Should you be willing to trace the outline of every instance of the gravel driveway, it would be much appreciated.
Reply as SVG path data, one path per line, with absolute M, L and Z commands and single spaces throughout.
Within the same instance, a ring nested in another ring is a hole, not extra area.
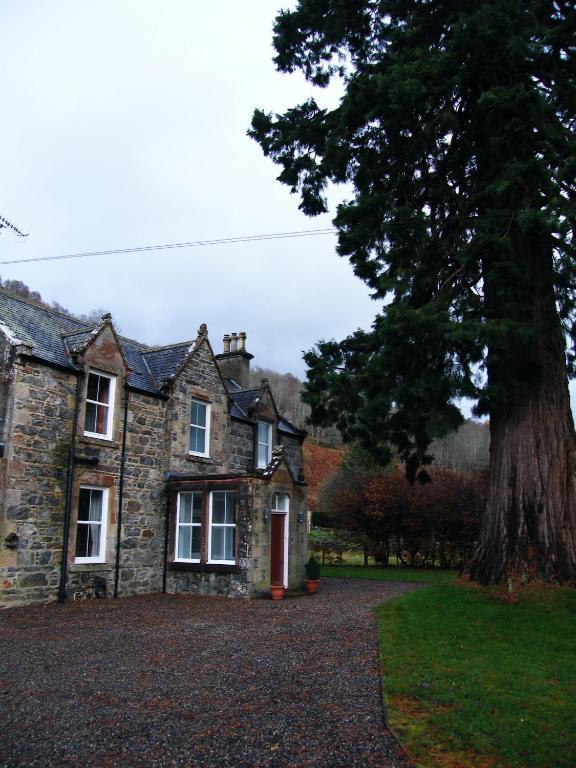
M 158 595 L 12 609 L 0 612 L 0 767 L 39 768 L 202 766 L 249 768 L 264 766 L 360 767 L 377 766 L 404 768 L 409 764 L 383 722 L 376 644 L 376 627 L 370 608 L 416 587 L 412 584 L 363 582 L 324 579 L 316 596 L 290 598 L 280 602 L 185 596 Z

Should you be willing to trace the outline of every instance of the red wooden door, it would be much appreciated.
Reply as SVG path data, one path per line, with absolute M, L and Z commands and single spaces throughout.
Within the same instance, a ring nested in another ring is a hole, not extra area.
M 284 580 L 285 523 L 285 514 L 271 514 L 271 585 L 284 585 Z

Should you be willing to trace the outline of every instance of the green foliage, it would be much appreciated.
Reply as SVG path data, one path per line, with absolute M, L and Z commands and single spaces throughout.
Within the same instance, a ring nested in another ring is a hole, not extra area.
M 334 222 L 338 232 L 338 249 L 382 306 L 370 332 L 358 331 L 342 341 L 322 341 L 304 356 L 309 369 L 305 400 L 311 405 L 315 424 L 335 423 L 346 439 L 360 441 L 384 467 L 394 444 L 413 478 L 431 458 L 427 450 L 430 440 L 456 428 L 462 421 L 455 398 L 475 398 L 478 413 L 502 411 L 534 384 L 541 372 L 535 353 L 541 341 L 565 331 L 574 335 L 575 279 L 573 234 L 576 217 L 576 58 L 573 35 L 576 13 L 573 3 L 536 0 L 497 0 L 469 3 L 446 0 L 301 0 L 293 11 L 283 11 L 276 20 L 274 43 L 279 71 L 301 70 L 313 85 L 323 87 L 334 77 L 343 79 L 344 95 L 335 110 L 321 109 L 313 98 L 279 116 L 256 110 L 250 134 L 282 169 L 278 179 L 300 196 L 300 208 L 310 216 L 327 211 L 326 190 L 330 183 L 346 183 L 352 190 L 351 198 L 339 206 Z
M 320 576 L 320 570 L 321 570 L 319 562 L 311 555 L 308 560 L 306 564 L 306 575 L 308 579 L 313 580 L 318 580 Z

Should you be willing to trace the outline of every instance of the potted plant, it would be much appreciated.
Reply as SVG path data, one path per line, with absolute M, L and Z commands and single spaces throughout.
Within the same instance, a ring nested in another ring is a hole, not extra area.
M 275 583 L 270 585 L 270 591 L 272 600 L 279 600 L 283 599 L 285 591 L 284 585 L 279 583 Z
M 318 588 L 320 573 L 320 564 L 312 554 L 306 564 L 306 578 L 307 590 L 309 594 L 315 594 Z

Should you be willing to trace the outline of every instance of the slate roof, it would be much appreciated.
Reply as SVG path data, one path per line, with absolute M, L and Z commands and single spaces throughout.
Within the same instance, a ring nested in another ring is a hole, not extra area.
M 179 344 L 145 350 L 142 354 L 152 375 L 157 382 L 167 379 L 175 372 L 186 357 L 190 351 L 193 342 L 190 341 Z
M 231 413 L 231 415 L 239 418 L 252 419 L 252 412 L 258 401 L 264 393 L 266 386 L 262 386 L 242 390 L 228 385 L 229 380 L 225 380 L 228 387 L 228 393 L 233 403 Z M 278 420 L 278 429 L 282 432 L 299 437 L 303 437 L 306 433 L 295 426 L 287 419 L 279 415 Z
M 0 323 L 6 325 L 14 336 L 23 342 L 31 345 L 31 354 L 40 359 L 73 370 L 77 370 L 70 353 L 85 344 L 98 326 L 93 326 L 77 319 L 27 300 L 0 289 Z M 159 392 L 162 379 L 173 372 L 182 358 L 181 349 L 189 350 L 190 342 L 165 348 L 157 348 L 150 350 L 145 344 L 123 337 L 119 337 L 120 346 L 128 364 L 131 369 L 128 380 L 130 386 L 155 394 Z M 146 361 L 150 351 L 152 366 Z M 175 348 L 181 351 L 177 356 L 174 352 Z
M 0 324 L 4 324 L 16 338 L 31 346 L 31 354 L 40 359 L 76 371 L 71 352 L 84 346 L 99 326 L 89 324 L 52 309 L 14 295 L 0 288 Z M 126 361 L 131 369 L 128 379 L 129 386 L 158 395 L 164 381 L 174 374 L 190 352 L 192 341 L 152 348 L 134 340 L 119 336 L 119 342 Z M 240 389 L 238 383 L 231 379 L 223 379 L 231 400 L 231 417 L 252 421 L 252 410 L 266 390 L 266 385 L 247 389 Z M 279 415 L 278 428 L 282 432 L 298 436 L 306 434 Z
M 241 390 L 229 389 L 228 392 L 233 402 L 232 414 L 241 418 L 251 418 L 250 411 L 254 408 L 264 391 L 264 389 L 261 385 L 260 387 Z

